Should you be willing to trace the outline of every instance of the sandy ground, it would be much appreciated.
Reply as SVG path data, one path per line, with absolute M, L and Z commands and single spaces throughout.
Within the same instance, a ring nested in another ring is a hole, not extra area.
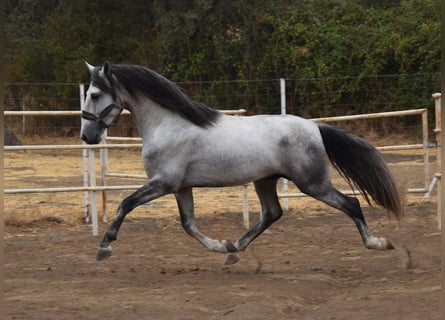
M 125 221 L 118 239 L 113 245 L 114 253 L 110 259 L 97 262 L 94 255 L 101 237 L 91 236 L 91 226 L 82 223 L 83 208 L 81 194 L 7 196 L 5 200 L 5 319 L 165 319 L 388 319 L 440 319 L 440 234 L 437 228 L 435 199 L 423 204 L 418 196 L 409 196 L 406 201 L 406 217 L 400 224 L 389 218 L 384 210 L 363 206 L 371 230 L 377 235 L 389 238 L 397 246 L 396 250 L 382 252 L 365 249 L 353 224 L 344 214 L 307 199 L 291 199 L 289 211 L 245 252 L 238 263 L 229 267 L 223 265 L 224 255 L 208 252 L 182 230 L 172 197 L 164 198 L 145 208 L 139 208 Z M 79 182 L 81 163 L 76 153 L 32 153 L 5 154 L 6 188 L 25 184 L 51 186 Z M 203 232 L 214 238 L 236 240 L 245 232 L 241 215 L 240 189 L 206 190 L 196 193 L 198 224 Z M 397 159 L 399 173 L 409 185 L 423 179 L 418 170 L 409 170 L 402 164 L 413 159 L 401 154 Z M 126 192 L 117 192 L 109 195 L 109 211 L 113 211 Z M 249 192 L 249 202 L 254 223 L 259 208 L 253 192 Z M 140 170 L 140 161 L 135 157 L 124 162 L 135 171 Z M 100 235 L 108 225 L 100 223 Z

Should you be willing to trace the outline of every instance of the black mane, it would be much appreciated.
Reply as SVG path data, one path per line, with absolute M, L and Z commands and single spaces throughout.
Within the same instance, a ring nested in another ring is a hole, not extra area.
M 135 96 L 138 94 L 142 94 L 165 108 L 178 114 L 198 126 L 205 127 L 212 125 L 217 119 L 220 114 L 217 110 L 211 108 L 204 104 L 191 99 L 174 83 L 157 73 L 145 67 L 136 65 L 117 65 L 110 64 L 110 74 L 116 77 L 120 86 L 121 84 L 130 95 Z M 101 78 L 96 71 L 92 77 L 92 82 L 96 84 L 100 89 L 115 95 L 114 86 L 108 86 L 105 79 Z

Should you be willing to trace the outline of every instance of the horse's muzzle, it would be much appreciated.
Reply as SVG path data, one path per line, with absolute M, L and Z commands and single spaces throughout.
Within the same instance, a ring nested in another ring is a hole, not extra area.
M 93 136 L 89 136 L 85 134 L 82 134 L 81 137 L 82 140 L 88 144 L 98 144 L 100 143 L 102 139 L 102 135 L 101 134 L 97 134 Z

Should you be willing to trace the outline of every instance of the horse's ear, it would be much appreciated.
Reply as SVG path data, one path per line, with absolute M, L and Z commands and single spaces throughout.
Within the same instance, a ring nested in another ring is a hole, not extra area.
M 86 65 L 90 73 L 91 74 L 92 74 L 94 70 L 94 66 L 90 65 L 87 61 L 85 61 L 85 65 Z
M 111 73 L 110 63 L 107 61 L 105 61 L 103 67 L 103 71 L 105 76 L 111 81 L 112 76 Z

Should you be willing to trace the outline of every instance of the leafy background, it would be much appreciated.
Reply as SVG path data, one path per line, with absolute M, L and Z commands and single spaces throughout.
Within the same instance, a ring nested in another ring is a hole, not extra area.
M 179 83 L 192 97 L 220 109 L 246 108 L 250 114 L 265 113 L 279 113 L 279 78 L 285 78 L 288 112 L 306 117 L 315 117 L 417 108 L 433 106 L 431 94 L 440 90 L 439 72 L 440 58 L 440 0 L 292 0 L 286 1 L 264 0 L 130 0 L 123 2 L 119 0 L 6 0 L 5 49 L 6 109 L 22 109 L 26 99 L 26 109 L 78 109 L 78 82 L 88 82 L 88 74 L 83 64 L 85 60 L 93 64 L 104 62 L 139 64 L 144 65 Z

